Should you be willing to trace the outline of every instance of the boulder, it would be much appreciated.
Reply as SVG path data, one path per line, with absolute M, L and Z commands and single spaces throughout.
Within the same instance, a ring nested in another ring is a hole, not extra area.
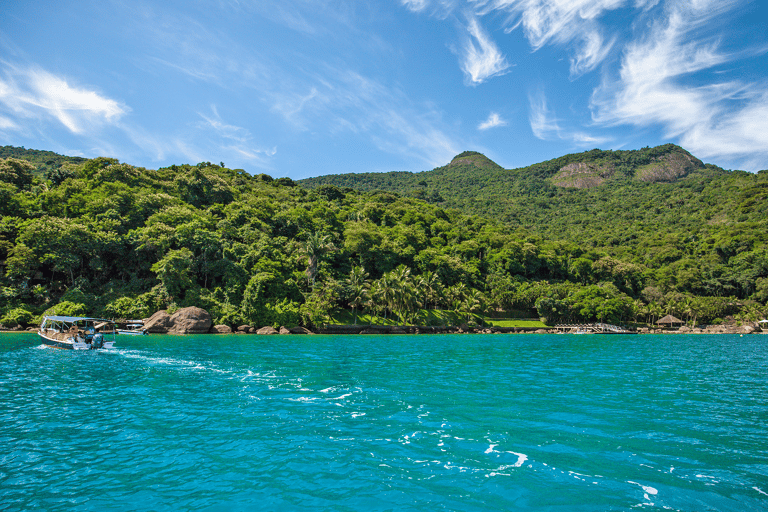
M 231 334 L 232 330 L 229 326 L 225 325 L 216 325 L 211 328 L 210 332 L 216 334 Z
M 303 327 L 299 326 L 291 328 L 289 330 L 291 334 L 314 334 L 313 332 Z
M 263 335 L 269 335 L 278 334 L 277 330 L 270 326 L 266 326 L 261 328 L 256 331 L 256 334 Z
M 279 334 L 291 334 L 291 333 L 286 327 L 282 326 L 281 326 L 279 330 Z
M 237 329 L 238 332 L 248 333 L 252 331 L 252 327 L 249 325 L 239 325 Z
M 191 334 L 208 333 L 212 325 L 212 317 L 206 310 L 193 306 L 180 309 L 170 317 L 171 324 L 172 324 L 168 332 L 175 334 Z
M 150 333 L 167 333 L 172 325 L 171 320 L 171 316 L 164 310 L 160 310 L 155 313 L 149 318 L 143 320 L 145 330 Z
M 749 325 L 745 325 L 742 329 L 744 333 L 750 334 L 754 333 L 755 329 L 754 327 Z

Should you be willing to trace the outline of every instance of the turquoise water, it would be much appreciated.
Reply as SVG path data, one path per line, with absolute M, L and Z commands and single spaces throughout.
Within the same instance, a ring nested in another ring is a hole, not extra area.
M 33 334 L 4 334 L 0 336 L 0 510 L 309 510 L 314 511 L 457 510 L 607 511 L 614 510 L 749 511 L 768 508 L 768 336 L 640 336 L 496 335 L 391 336 L 177 336 L 121 337 L 114 351 L 75 352 L 43 348 Z

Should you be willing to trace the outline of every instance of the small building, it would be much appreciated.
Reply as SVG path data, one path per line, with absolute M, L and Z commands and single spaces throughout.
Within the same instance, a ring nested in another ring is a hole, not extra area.
M 683 321 L 671 315 L 667 315 L 656 322 L 656 324 L 661 326 L 670 328 L 673 327 L 681 327 L 684 323 Z

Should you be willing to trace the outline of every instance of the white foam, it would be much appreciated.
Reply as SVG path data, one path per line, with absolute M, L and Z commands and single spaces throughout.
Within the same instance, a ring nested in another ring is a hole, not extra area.
M 763 495 L 768 496 L 768 493 L 767 493 L 763 491 L 757 487 L 752 487 L 752 489 L 756 490 L 758 492 Z

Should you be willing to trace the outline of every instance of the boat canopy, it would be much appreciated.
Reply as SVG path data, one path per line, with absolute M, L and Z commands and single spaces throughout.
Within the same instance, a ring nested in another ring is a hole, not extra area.
M 111 323 L 113 321 L 107 319 L 88 317 L 80 317 L 58 316 L 46 316 L 43 320 L 49 320 L 69 323 L 73 323 L 79 321 L 107 322 Z

